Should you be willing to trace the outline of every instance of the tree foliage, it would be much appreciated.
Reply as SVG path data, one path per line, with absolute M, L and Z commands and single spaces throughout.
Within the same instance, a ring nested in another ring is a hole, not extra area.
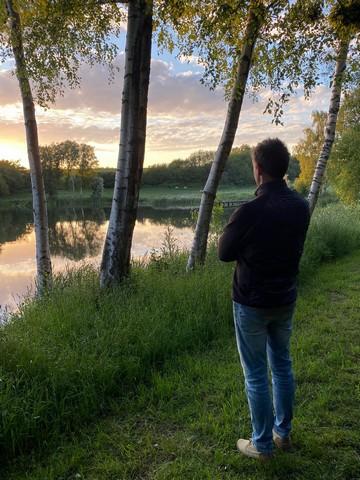
M 157 13 L 158 25 L 158 43 L 172 50 L 178 48 L 181 59 L 196 60 L 204 69 L 202 81 L 213 89 L 220 85 L 224 85 L 227 95 L 231 91 L 236 71 L 236 62 L 243 42 L 247 13 L 250 8 L 264 9 L 262 26 L 255 50 L 247 88 L 248 93 L 255 96 L 262 90 L 269 94 L 265 111 L 272 115 L 274 122 L 279 123 L 283 114 L 283 109 L 290 96 L 301 89 L 308 98 L 318 84 L 327 83 L 335 56 L 337 38 L 336 34 L 340 29 L 341 21 L 345 14 L 341 8 L 337 14 L 332 7 L 338 3 L 334 0 L 297 0 L 293 2 L 282 0 L 269 1 L 265 0 L 229 0 L 180 2 L 176 0 L 158 1 Z M 356 34 L 350 48 L 348 61 L 349 65 L 345 84 L 352 85 L 359 76 L 359 38 Z M 352 0 L 354 11 L 360 0 Z M 331 22 L 328 13 L 332 12 Z
M 300 165 L 300 174 L 295 183 L 296 189 L 303 193 L 307 192 L 311 184 L 316 163 L 324 141 L 324 130 L 327 118 L 326 112 L 318 111 L 314 111 L 312 114 L 312 128 L 306 128 L 304 131 L 304 138 L 294 147 L 294 154 Z
M 114 2 L 110 2 L 103 5 L 95 0 L 89 0 L 85 2 L 78 0 L 38 0 L 34 1 L 22 0 L 14 0 L 14 5 L 21 18 L 24 53 L 26 61 L 26 77 L 32 81 L 35 100 L 40 106 L 47 106 L 54 101 L 56 96 L 63 93 L 65 88 L 69 86 L 73 88 L 78 86 L 80 81 L 79 68 L 81 60 L 85 60 L 90 64 L 100 63 L 110 67 L 110 76 L 113 70 L 111 66 L 117 51 L 116 44 L 110 40 L 110 35 L 119 33 L 120 23 L 124 16 L 123 10 Z M 4 0 L 0 0 L 0 62 L 11 59 L 11 42 Z
M 30 179 L 28 170 L 21 166 L 19 162 L 10 161 L 6 160 L 0 160 L 0 197 L 4 197 L 10 195 L 23 191 L 30 188 Z
M 211 165 L 215 152 L 211 151 L 200 151 L 192 153 L 187 159 L 180 159 L 174 160 L 168 164 L 153 165 L 144 169 L 142 181 L 143 185 L 149 185 L 154 186 L 158 185 L 177 186 L 200 186 L 202 187 L 209 173 Z M 221 182 L 222 185 L 246 186 L 250 186 L 254 185 L 253 170 L 251 156 L 251 149 L 249 145 L 240 145 L 242 146 L 233 148 L 224 170 Z M 294 181 L 299 173 L 299 163 L 296 158 L 291 157 L 288 174 L 290 181 Z M 111 178 L 113 184 L 114 171 Z M 102 177 L 105 174 L 101 173 Z
M 329 179 L 340 199 L 346 203 L 355 203 L 359 201 L 360 193 L 360 86 L 345 99 L 340 110 L 340 116 L 339 127 L 329 166 Z
M 331 155 L 327 172 L 327 180 L 334 188 L 336 193 L 341 200 L 347 203 L 353 203 L 359 200 L 360 188 L 360 132 L 359 128 L 360 122 L 360 87 L 347 94 L 340 109 L 338 120 L 336 139 Z M 294 184 L 299 191 L 306 192 L 311 183 L 316 163 L 318 157 L 324 141 L 324 132 L 327 116 L 326 112 L 312 112 L 313 123 L 313 127 L 304 130 L 304 139 L 299 142 L 294 149 L 294 153 L 299 161 L 301 170 L 300 175 Z
M 99 162 L 96 157 L 94 147 L 86 144 L 81 144 L 74 141 L 67 140 L 67 141 L 52 144 L 40 147 L 40 152 L 46 190 L 50 195 L 55 194 L 60 185 L 62 178 L 65 176 L 68 182 L 71 181 L 75 189 L 75 179 L 78 178 L 80 182 L 80 188 L 85 184 L 88 178 L 94 175 Z

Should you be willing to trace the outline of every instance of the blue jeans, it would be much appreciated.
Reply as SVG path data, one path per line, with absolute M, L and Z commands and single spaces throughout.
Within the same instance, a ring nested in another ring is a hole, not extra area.
M 289 435 L 291 428 L 291 422 L 293 415 L 293 408 L 295 387 L 289 350 L 289 344 L 292 327 L 292 319 L 295 307 L 294 303 L 288 306 L 273 308 L 254 308 L 233 302 L 234 319 L 237 345 L 244 374 L 246 391 L 250 412 L 253 431 L 252 440 L 258 451 L 269 454 L 273 448 L 272 433 L 273 429 L 283 438 Z M 268 363 L 272 372 L 273 401 L 272 403 L 269 390 L 268 369 Z

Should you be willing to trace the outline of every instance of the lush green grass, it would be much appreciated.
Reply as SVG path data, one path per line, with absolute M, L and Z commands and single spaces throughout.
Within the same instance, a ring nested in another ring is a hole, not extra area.
M 202 187 L 188 187 L 188 189 L 171 187 L 142 187 L 140 194 L 140 202 L 143 204 L 148 204 L 154 206 L 198 206 L 201 196 Z M 217 197 L 222 200 L 246 200 L 252 198 L 256 187 L 248 186 L 250 187 L 220 186 Z
M 339 203 L 333 203 L 321 208 L 317 208 L 314 212 L 307 237 L 304 253 L 301 264 L 302 275 L 312 275 L 315 269 L 322 263 L 334 260 L 355 250 L 360 248 L 360 205 L 356 207 L 345 206 Z
M 215 358 L 214 368 L 221 361 L 222 347 L 233 348 L 228 342 L 232 335 L 230 292 L 232 265 L 219 264 L 213 251 L 206 267 L 186 276 L 184 272 L 185 257 L 181 255 L 171 259 L 166 257 L 154 262 L 147 268 L 135 268 L 131 280 L 122 286 L 106 293 L 100 291 L 96 274 L 90 268 L 58 278 L 54 289 L 49 296 L 24 306 L 20 316 L 0 331 L 0 403 L 1 407 L 0 440 L 1 456 L 8 459 L 31 448 L 46 447 L 50 450 L 65 437 L 80 429 L 85 422 L 111 412 L 111 404 L 116 398 L 122 410 L 132 409 L 129 405 L 134 401 L 134 415 L 143 415 L 136 410 L 138 389 L 150 397 L 154 378 L 173 371 L 181 356 L 195 359 L 212 348 L 212 353 L 205 353 L 205 362 L 210 356 Z M 336 204 L 317 212 L 310 230 L 303 261 L 302 308 L 311 323 L 314 317 L 324 318 L 323 306 L 329 301 L 323 299 L 320 289 L 324 281 L 315 275 L 321 262 L 333 259 L 360 248 L 360 234 L 359 209 L 349 210 Z M 336 316 L 343 317 L 346 310 L 340 300 L 350 292 L 351 301 L 359 304 L 358 287 L 352 276 L 356 279 L 358 266 L 353 266 L 347 282 L 334 279 L 333 298 L 340 306 L 339 312 L 333 305 L 327 305 Z M 319 366 L 304 375 L 304 383 L 315 382 Z M 323 337 L 318 344 L 309 345 L 321 351 Z M 339 336 L 347 333 L 329 330 L 331 335 Z M 313 334 L 323 334 L 320 323 Z M 310 339 L 305 335 L 301 342 L 305 346 Z M 219 353 L 214 342 L 222 345 Z M 347 341 L 352 342 L 355 338 L 352 333 Z M 214 408 L 224 408 L 214 401 Z M 313 289 L 317 294 L 308 298 Z M 188 405 L 190 418 L 192 405 Z M 309 298 L 314 299 L 306 307 Z M 360 260 L 358 255 L 352 261 Z M 170 393 L 172 388 L 164 387 Z
M 31 194 L 31 192 L 25 192 L 27 191 L 23 192 L 18 192 L 14 195 L 4 196 L 6 197 L 0 197 L 0 208 L 5 207 L 7 208 L 9 205 L 14 206 L 29 207 L 31 208 L 32 199 Z
M 88 269 L 59 279 L 55 288 L 48 297 L 25 306 L 21 315 L 0 332 L 1 352 L 0 369 L 3 386 L 0 390 L 0 403 L 3 411 L 0 439 L 0 448 L 6 456 L 33 446 L 39 446 L 46 439 L 71 430 L 76 426 L 106 410 L 109 398 L 124 394 L 140 382 L 148 380 L 152 368 L 160 367 L 165 359 L 180 351 L 195 349 L 211 340 L 227 323 L 230 310 L 227 295 L 217 295 L 219 283 L 225 293 L 230 287 L 230 270 L 216 265 L 189 276 L 183 273 L 183 262 L 175 274 L 176 265 L 172 262 L 172 269 L 158 272 L 158 263 L 146 270 L 136 271 L 128 284 L 107 293 L 100 292 L 95 272 Z M 166 268 L 161 261 L 161 269 Z
M 201 196 L 201 192 L 202 186 L 195 187 L 181 188 L 158 186 L 160 187 L 149 187 L 145 186 L 141 188 L 140 197 L 140 205 L 144 206 L 163 207 L 181 207 L 198 206 Z M 68 190 L 60 190 L 55 199 L 49 198 L 49 208 L 56 205 L 62 205 L 72 203 L 87 205 L 92 203 L 91 194 L 91 190 L 84 190 L 81 195 L 78 190 L 74 193 Z M 256 187 L 231 187 L 225 186 L 219 188 L 218 198 L 225 200 L 239 200 L 252 198 Z M 31 207 L 31 194 L 27 192 L 4 198 L 0 198 L 0 206 L 17 205 L 20 207 Z M 105 205 L 110 205 L 113 193 L 113 189 L 105 189 L 103 194 L 102 203 Z
M 247 437 L 250 432 L 247 404 L 244 393 L 242 376 L 233 336 L 228 298 L 217 276 L 213 277 L 218 290 L 210 316 L 214 326 L 211 343 L 200 341 L 195 351 L 184 353 L 177 352 L 176 356 L 165 360 L 161 369 L 153 368 L 145 384 L 137 384 L 136 389 L 111 404 L 111 413 L 107 418 L 99 419 L 90 427 L 85 427 L 71 439 L 58 441 L 52 453 L 19 459 L 3 476 L 8 480 L 67 480 L 81 478 L 92 480 L 129 479 L 185 480 L 189 479 L 239 479 L 354 480 L 360 477 L 359 451 L 360 425 L 358 406 L 360 398 L 360 348 L 359 310 L 360 296 L 360 253 L 324 267 L 301 290 L 296 316 L 292 347 L 297 386 L 297 403 L 293 437 L 296 451 L 289 454 L 278 453 L 272 462 L 264 465 L 242 457 L 236 452 L 235 442 L 239 435 Z M 196 290 L 202 302 L 197 302 L 196 311 L 211 300 Z M 195 320 L 192 309 L 189 303 L 186 314 Z M 203 329 L 193 333 L 199 337 L 203 335 Z M 191 291 L 187 290 L 182 293 L 186 299 Z M 173 330 L 169 328 L 168 337 L 170 341 Z M 151 335 L 152 329 L 146 328 L 147 335 Z M 174 314 L 173 320 L 176 324 L 179 318 Z M 225 268 L 223 280 L 228 273 Z M 97 355 L 102 357 L 100 347 Z M 190 326 L 187 322 L 183 330 Z

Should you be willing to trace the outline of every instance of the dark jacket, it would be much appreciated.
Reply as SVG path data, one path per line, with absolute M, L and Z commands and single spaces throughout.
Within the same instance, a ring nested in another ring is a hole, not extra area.
M 293 303 L 296 299 L 296 277 L 310 218 L 308 203 L 300 195 L 288 188 L 284 180 L 277 180 L 260 185 L 256 192 L 256 198 L 244 204 L 232 214 L 228 223 L 219 241 L 219 259 L 225 262 L 236 261 L 233 283 L 233 300 L 244 305 L 262 308 L 280 306 Z

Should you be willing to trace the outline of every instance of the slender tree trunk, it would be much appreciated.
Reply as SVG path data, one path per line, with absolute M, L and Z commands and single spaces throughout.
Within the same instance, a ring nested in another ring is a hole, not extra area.
M 237 128 L 248 77 L 251 65 L 253 52 L 258 35 L 262 22 L 262 16 L 257 5 L 254 9 L 250 8 L 242 49 L 238 60 L 237 73 L 228 107 L 226 119 L 222 135 L 202 194 L 199 211 L 193 242 L 187 264 L 187 271 L 192 270 L 198 261 L 201 265 L 205 261 L 208 237 L 213 207 L 216 196 L 218 186 L 227 160 L 232 148 Z
M 40 293 L 51 286 L 52 278 L 52 270 L 49 245 L 47 208 L 45 191 L 40 158 L 37 125 L 34 104 L 30 84 L 27 73 L 22 40 L 22 33 L 20 17 L 18 13 L 14 8 L 12 0 L 6 0 L 6 4 L 9 21 L 11 43 L 16 65 L 16 73 L 18 80 L 22 99 L 25 127 L 27 146 L 32 188 L 33 210 L 36 244 L 37 278 L 37 291 Z
M 72 187 L 73 198 L 75 195 L 75 176 L 72 175 L 70 178 Z
M 143 167 L 146 131 L 147 104 L 150 69 L 152 30 L 152 2 L 148 0 L 134 0 L 129 2 L 125 57 L 125 68 L 121 116 L 120 143 L 112 206 L 107 234 L 104 247 L 100 275 L 101 286 L 112 285 L 119 282 L 129 273 L 130 267 L 132 237 L 136 219 L 137 212 L 139 191 Z
M 340 106 L 342 84 L 350 42 L 350 36 L 345 39 L 340 41 L 338 51 L 334 76 L 332 84 L 330 103 L 325 130 L 325 136 L 323 146 L 316 165 L 308 197 L 311 215 L 313 213 L 319 194 L 325 171 L 335 137 L 337 118 Z

